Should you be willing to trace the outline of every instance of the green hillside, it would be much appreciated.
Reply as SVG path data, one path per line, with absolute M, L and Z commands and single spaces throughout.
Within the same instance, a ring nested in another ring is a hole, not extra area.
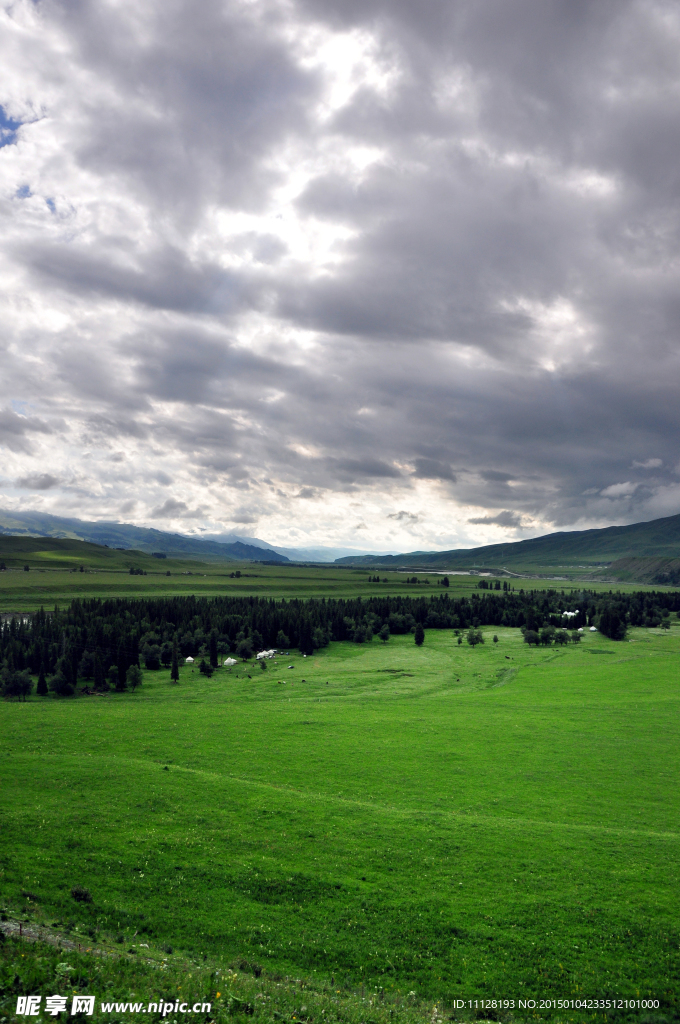
M 680 558 L 645 558 L 629 557 L 616 560 L 608 567 L 607 572 L 608 577 L 617 582 L 641 582 L 650 584 L 677 587 L 680 583 Z
M 484 567 L 491 569 L 507 568 L 513 571 L 555 571 L 566 570 L 568 574 L 589 572 L 623 558 L 680 558 L 680 514 L 644 523 L 582 531 L 561 532 L 517 542 L 438 552 L 416 551 L 398 555 L 347 557 L 335 560 L 340 564 L 388 567 L 421 567 L 446 569 Z
M 8 570 L 21 569 L 26 565 L 31 569 L 67 569 L 79 571 L 81 564 L 85 570 L 129 572 L 130 568 L 138 568 L 150 573 L 185 570 L 189 566 L 194 570 L 202 564 L 193 559 L 185 560 L 174 558 L 157 558 L 146 552 L 134 550 L 120 550 L 78 540 L 53 538 L 0 536 L 0 563 L 4 563 Z M 222 561 L 231 563 L 235 560 L 227 556 Z
M 179 558 L 198 558 L 209 561 L 262 560 L 288 562 L 289 558 L 272 550 L 237 541 L 230 543 L 223 543 L 187 537 L 162 531 L 109 521 L 90 522 L 33 511 L 20 512 L 0 510 L 0 535 L 31 537 L 47 537 L 78 540 L 112 548 L 132 549 L 149 553 L 160 552 Z

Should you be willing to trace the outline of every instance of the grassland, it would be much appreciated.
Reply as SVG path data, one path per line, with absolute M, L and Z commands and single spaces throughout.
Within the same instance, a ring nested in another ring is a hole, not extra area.
M 67 604 L 75 598 L 195 595 L 209 597 L 227 593 L 236 596 L 262 596 L 276 598 L 341 597 L 370 596 L 378 594 L 409 594 L 440 593 L 442 575 L 435 572 L 406 573 L 380 570 L 380 583 L 370 583 L 367 569 L 338 566 L 263 565 L 254 563 L 203 563 L 194 560 L 158 559 L 140 553 L 112 551 L 74 541 L 65 543 L 94 549 L 89 560 L 83 558 L 82 550 L 78 548 L 67 556 L 38 546 L 33 551 L 15 556 L 14 565 L 5 557 L 8 569 L 0 574 L 0 613 L 25 612 Z M 607 592 L 613 589 L 644 591 L 670 589 L 636 584 L 613 585 L 599 582 L 577 583 L 573 581 L 516 578 L 508 581 L 517 589 L 556 589 L 568 592 L 586 589 L 597 592 Z M 452 597 L 478 590 L 479 577 L 451 574 L 449 592 Z M 143 568 L 148 575 L 129 575 L 130 567 Z M 407 582 L 414 574 L 419 581 L 418 586 Z M 20 567 L 29 564 L 28 573 Z
M 38 699 L 2 706 L 3 895 L 7 914 L 32 916 L 98 941 L 172 946 L 176 956 L 225 964 L 239 958 L 264 968 L 263 977 L 292 976 L 347 992 L 383 990 L 387 999 L 431 1000 L 450 1007 L 455 998 L 656 997 L 664 1006 L 656 1020 L 678 1020 L 678 931 L 680 725 L 678 679 L 680 624 L 666 634 L 634 629 L 629 643 L 617 644 L 593 633 L 575 648 L 529 649 L 515 630 L 487 630 L 484 647 L 458 646 L 452 632 L 429 631 L 420 650 L 409 635 L 370 645 L 334 644 L 306 660 L 295 654 L 264 672 L 257 669 L 219 670 L 209 681 L 184 666 L 178 687 L 170 685 L 167 672 L 148 673 L 138 693 L 72 700 Z M 542 1020 L 603 1020 L 602 1014 L 544 1009 Z M 76 884 L 90 889 L 93 903 L 77 903 L 69 893 Z M 606 1019 L 642 1021 L 639 1010 Z

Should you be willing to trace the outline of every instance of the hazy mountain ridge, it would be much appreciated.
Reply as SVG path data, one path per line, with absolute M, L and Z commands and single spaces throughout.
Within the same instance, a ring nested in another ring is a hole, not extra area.
M 526 567 L 580 569 L 587 573 L 600 565 L 603 569 L 623 558 L 646 559 L 672 559 L 680 557 L 680 514 L 642 523 L 581 531 L 560 532 L 521 541 L 438 552 L 417 551 L 391 556 L 344 557 L 336 560 L 338 564 L 412 568 L 449 569 L 478 567 L 518 569 Z
M 133 549 L 149 553 L 156 552 L 185 557 L 218 558 L 222 560 L 260 560 L 288 562 L 288 558 L 273 549 L 236 540 L 232 543 L 219 543 L 214 541 L 190 538 L 153 529 L 109 521 L 88 522 L 39 512 L 19 512 L 0 510 L 0 533 L 13 536 L 46 537 L 79 540 L 115 548 Z

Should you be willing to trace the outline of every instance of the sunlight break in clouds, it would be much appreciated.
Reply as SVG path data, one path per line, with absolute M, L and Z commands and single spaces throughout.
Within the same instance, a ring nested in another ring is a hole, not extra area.
M 91 518 L 116 518 L 186 532 L 246 530 L 282 546 L 330 545 L 395 550 L 456 547 L 679 512 L 678 460 L 678 226 L 677 175 L 680 12 L 666 0 L 605 0 L 596 6 L 485 0 L 428 3 L 270 0 L 102 4 L 20 0 L 0 7 L 0 304 L 0 434 L 3 506 Z

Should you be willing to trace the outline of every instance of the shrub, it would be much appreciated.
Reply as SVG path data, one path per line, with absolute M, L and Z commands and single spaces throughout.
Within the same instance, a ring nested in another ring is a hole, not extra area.
M 93 902 L 93 897 L 88 889 L 78 885 L 71 888 L 71 895 L 76 902 L 89 903 Z

